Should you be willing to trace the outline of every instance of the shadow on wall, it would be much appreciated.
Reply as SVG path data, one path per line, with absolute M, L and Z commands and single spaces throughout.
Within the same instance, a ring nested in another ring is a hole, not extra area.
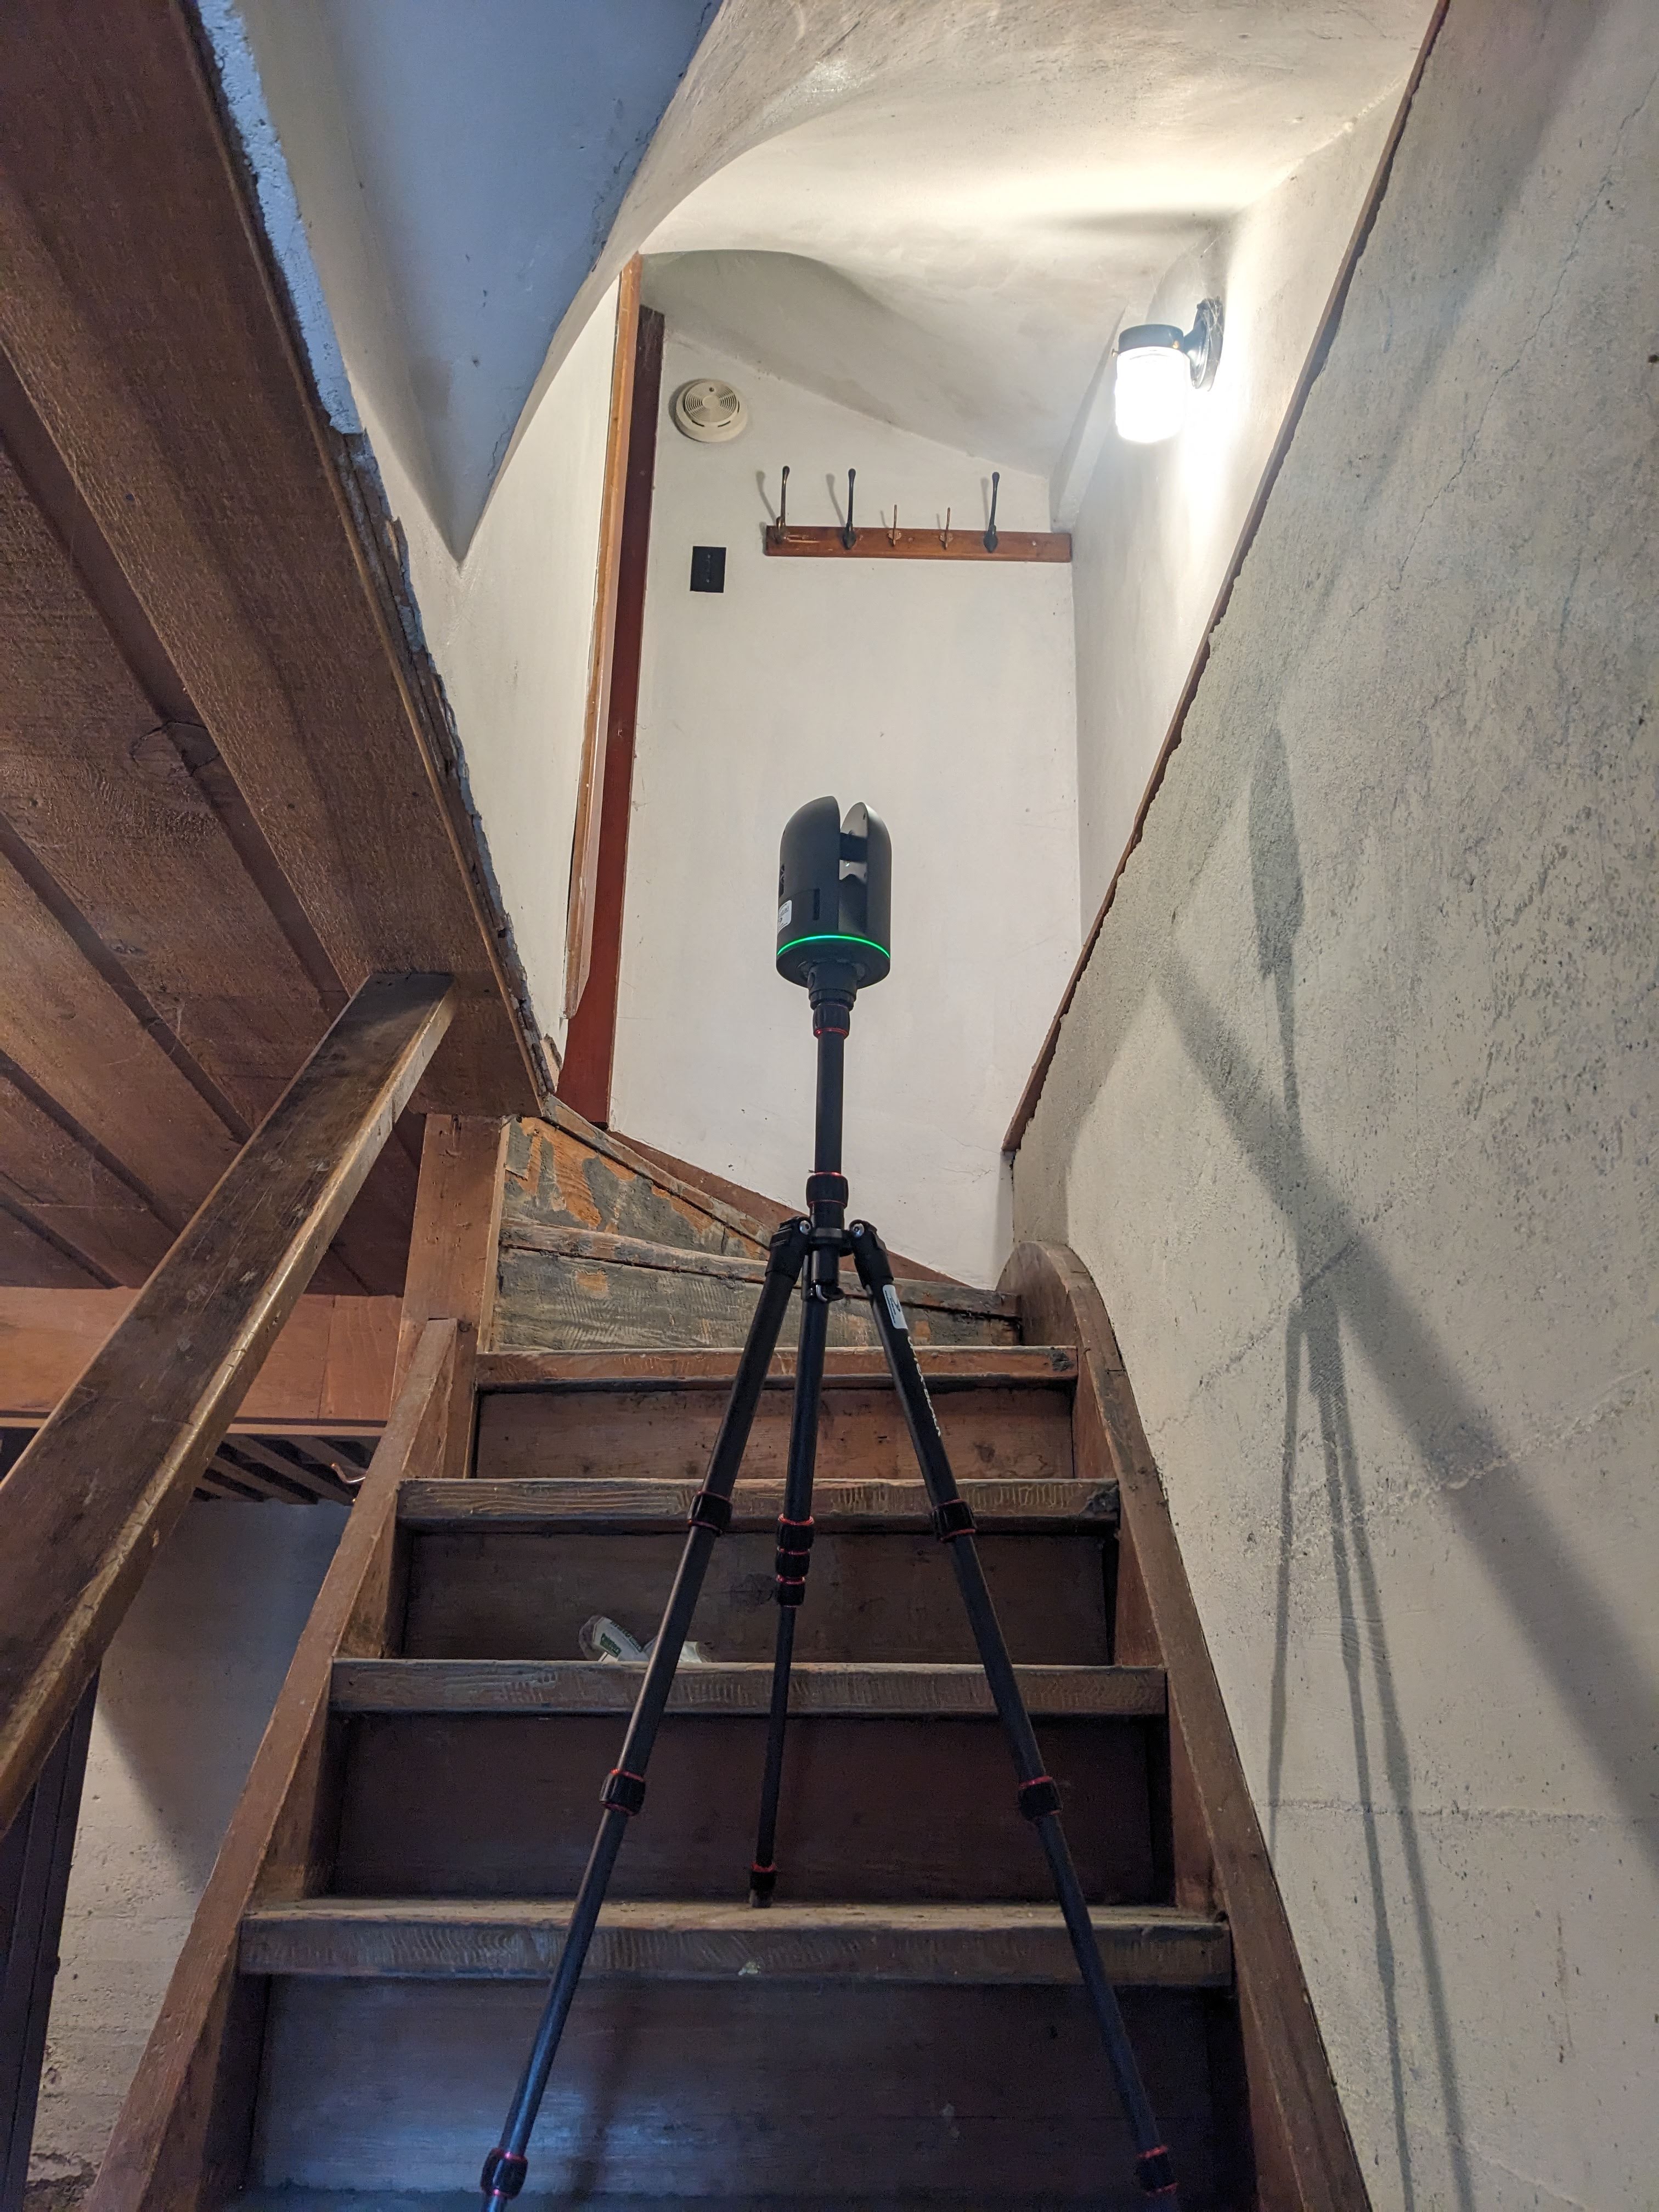
M 1334 1224 L 1295 1200 L 1316 1184 L 1304 1139 L 1296 1054 L 1293 951 L 1304 912 L 1303 879 L 1284 744 L 1275 727 L 1258 761 L 1249 792 L 1249 848 L 1259 964 L 1273 986 L 1282 1060 L 1284 1151 L 1273 1169 L 1295 1238 L 1300 1291 L 1287 1316 L 1284 1355 L 1285 1398 L 1281 1462 L 1280 1534 L 1271 1699 L 1267 1795 L 1269 1850 L 1275 1849 L 1285 1736 L 1295 1498 L 1304 1372 L 1316 1409 L 1324 1475 L 1334 1586 L 1340 1619 L 1358 1800 L 1363 1811 L 1377 1978 L 1383 1999 L 1402 2199 L 1408 2210 L 1415 2203 L 1390 1917 L 1374 1782 L 1376 1761 L 1364 1699 L 1364 1661 L 1368 1656 L 1381 1713 L 1381 1759 L 1389 1804 L 1397 1822 L 1411 1897 L 1413 1920 L 1428 1999 L 1456 2203 L 1462 2212 L 1474 2203 L 1451 2027 L 1412 1800 L 1411 1762 L 1394 1687 L 1382 1601 L 1366 1529 L 1341 1341 L 1341 1269 L 1322 1255 L 1350 1252 L 1353 1239 L 1340 1232 L 1334 1248 L 1326 1240 Z
M 1344 1332 L 1358 1349 L 1452 1517 L 1546 1669 L 1650 1856 L 1659 1860 L 1652 1814 L 1651 1691 L 1641 1659 L 1589 1581 L 1564 1553 L 1504 1443 L 1480 1412 L 1308 1148 L 1301 1121 L 1296 1054 L 1293 950 L 1303 917 L 1303 879 L 1284 744 L 1276 729 L 1265 744 L 1251 781 L 1249 839 L 1259 963 L 1275 989 L 1282 1059 L 1282 1104 L 1256 1080 L 1247 1044 L 1213 1004 L 1172 943 L 1158 982 L 1188 1054 L 1222 1109 L 1249 1165 L 1286 1221 L 1295 1239 L 1300 1288 L 1286 1319 L 1279 1563 L 1267 1781 L 1271 1847 L 1284 1747 L 1296 1469 L 1304 1382 L 1312 1399 L 1323 1464 L 1334 1589 L 1340 1611 L 1358 1796 L 1364 1814 L 1378 1973 L 1387 2012 L 1401 2185 L 1406 2204 L 1413 2204 L 1395 1990 L 1397 1932 L 1390 1923 L 1377 1820 L 1397 1820 L 1433 2034 L 1457 2206 L 1473 2205 L 1449 2010 L 1412 1804 L 1412 1764 L 1395 1696 L 1378 1586 L 1367 1535 L 1345 1367 Z M 1369 1665 L 1381 1724 L 1375 1742 L 1363 1691 Z

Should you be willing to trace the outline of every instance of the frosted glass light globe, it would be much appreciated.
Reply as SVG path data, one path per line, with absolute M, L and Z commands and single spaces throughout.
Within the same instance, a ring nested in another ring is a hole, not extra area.
M 1182 334 L 1170 325 L 1166 340 L 1120 345 L 1116 357 L 1114 391 L 1115 422 L 1119 435 L 1129 442 L 1148 444 L 1166 441 L 1177 434 L 1184 422 L 1193 387 L 1192 367 L 1180 343 Z M 1141 326 L 1141 331 L 1161 330 L 1163 326 Z

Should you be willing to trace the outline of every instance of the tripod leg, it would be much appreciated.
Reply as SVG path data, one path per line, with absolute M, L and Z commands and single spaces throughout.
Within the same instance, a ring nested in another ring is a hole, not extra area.
M 731 1498 L 787 1306 L 811 1244 L 811 1224 L 798 1219 L 784 1223 L 771 1239 L 765 1279 L 702 1491 L 691 1504 L 690 1532 L 617 1763 L 601 1791 L 602 1818 L 580 1887 L 540 2024 L 499 2143 L 484 2161 L 481 2182 L 487 2212 L 497 2212 L 524 2187 L 531 2136 L 629 1819 L 643 1806 L 647 1765 L 672 1685 L 714 1543 L 731 1521 Z
M 1103 1969 L 1089 1911 L 1059 1818 L 1059 1789 L 1046 1772 L 978 1557 L 971 1510 L 960 1496 L 906 1324 L 885 1249 L 869 1224 L 854 1222 L 850 1233 L 854 1263 L 867 1295 L 933 1509 L 935 1531 L 948 1545 L 970 1627 L 1018 1775 L 1018 1809 L 1035 1827 L 1048 1862 L 1076 1960 L 1136 2147 L 1135 2176 L 1141 2192 L 1174 2208 L 1178 2202 L 1173 2165 L 1146 2092 L 1114 1991 Z
M 775 1826 L 781 1790 L 796 1613 L 804 1601 L 812 1542 L 811 1499 L 830 1304 L 809 1293 L 803 1299 L 799 1353 L 784 1501 L 779 1523 L 775 1565 L 778 1620 L 764 1769 L 756 1850 L 750 1875 L 750 1903 L 755 1906 L 769 1905 L 775 1884 Z

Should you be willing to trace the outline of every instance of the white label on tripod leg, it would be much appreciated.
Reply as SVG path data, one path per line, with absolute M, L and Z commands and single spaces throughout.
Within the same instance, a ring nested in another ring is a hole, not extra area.
M 905 1320 L 895 1285 L 890 1282 L 883 1286 L 884 1298 L 893 1326 L 898 1330 L 908 1334 L 908 1325 Z

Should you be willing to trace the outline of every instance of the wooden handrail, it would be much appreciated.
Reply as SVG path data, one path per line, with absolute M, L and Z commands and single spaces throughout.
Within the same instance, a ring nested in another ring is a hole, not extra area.
M 0 1485 L 0 1832 L 10 1823 L 100 1661 L 111 1638 L 364 1180 L 447 1028 L 457 994 L 449 976 L 374 977 L 362 986 L 185 1228 L 122 1321 Z
M 1164 1489 L 1100 1292 L 1079 1257 L 1067 1248 L 1030 1243 L 1016 1247 L 999 1285 L 1019 1296 L 1027 1337 L 1076 1347 L 1079 1377 L 1073 1415 L 1075 1473 L 1085 1480 L 1118 1482 L 1121 1516 L 1115 1661 L 1162 1666 L 1166 1674 L 1170 1741 L 1170 1794 L 1176 1904 L 1224 1911 L 1231 1921 L 1260 2204 L 1288 2212 L 1366 2212 L 1370 2202 L 1189 1584 Z
M 435 1474 L 443 1460 L 460 1328 L 453 1319 L 424 1325 L 390 1418 L 299 1644 L 117 2124 L 86 2212 L 172 2212 L 221 2203 L 240 2185 L 263 2031 L 263 1985 L 239 1983 L 237 1960 L 240 1925 L 251 1904 L 302 1895 L 312 1884 L 331 1673 L 336 1656 L 380 1656 L 386 1650 L 398 1595 L 397 1507 L 404 1481 Z

